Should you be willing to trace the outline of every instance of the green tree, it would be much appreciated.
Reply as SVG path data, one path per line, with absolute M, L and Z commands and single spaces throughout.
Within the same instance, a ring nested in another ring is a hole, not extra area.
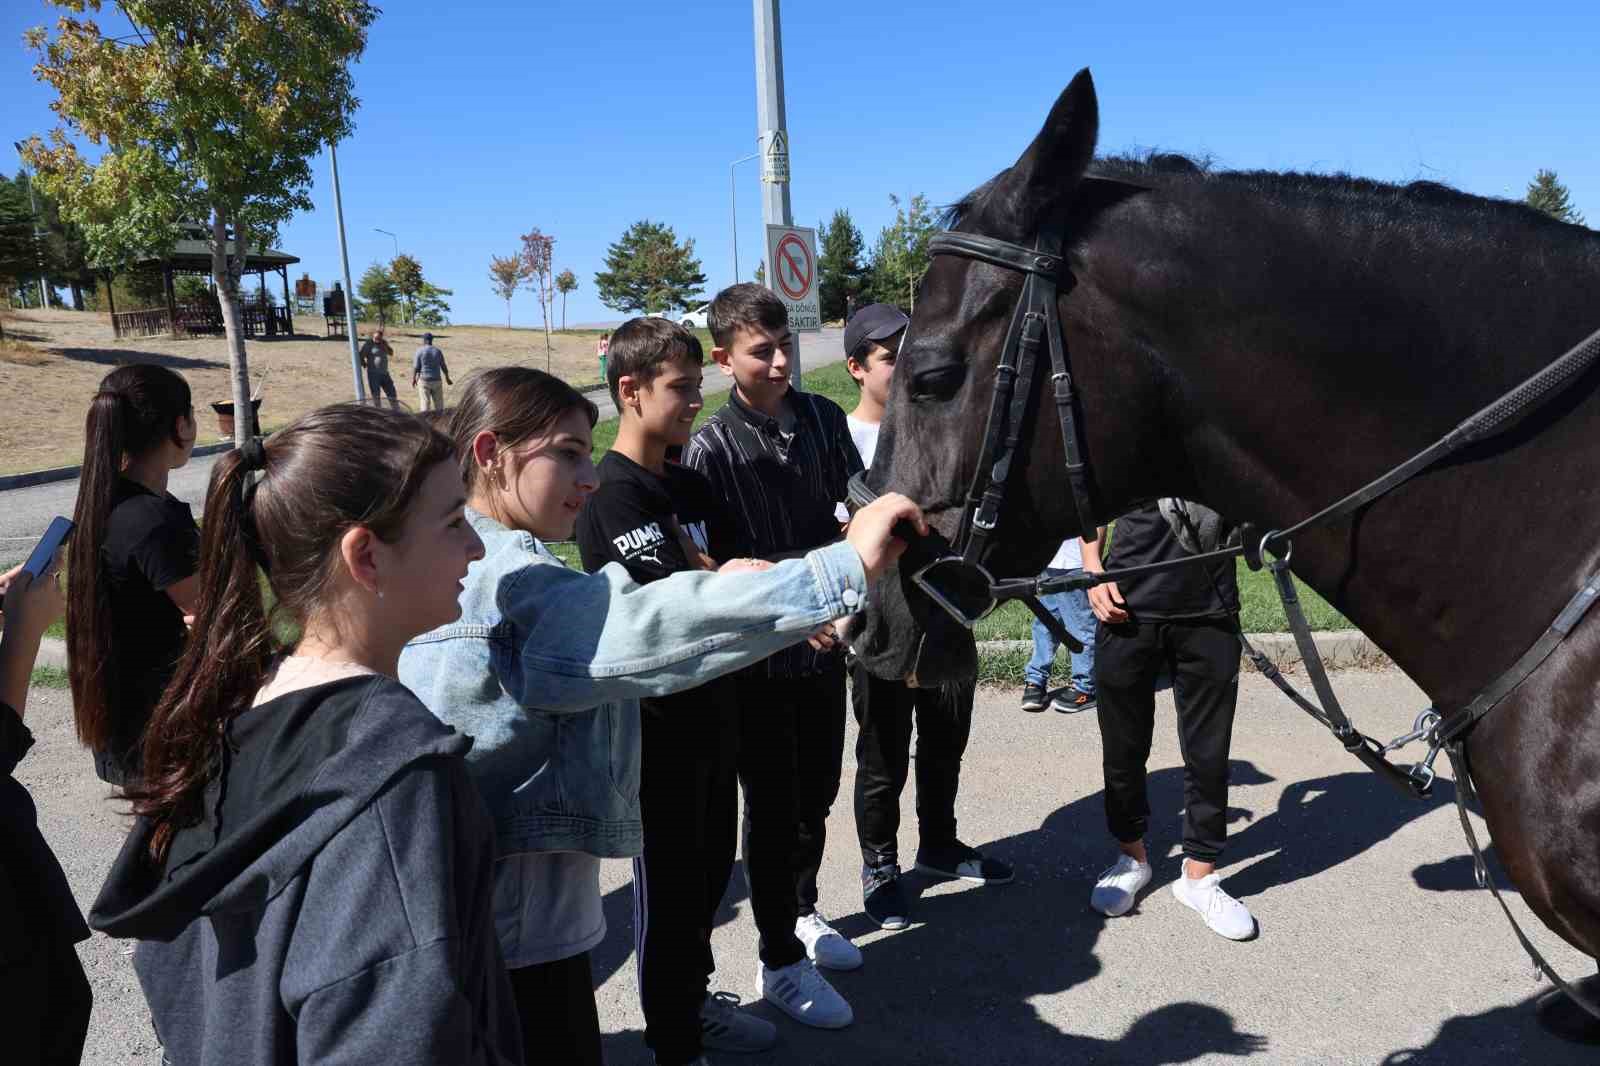
M 420 262 L 413 256 L 402 253 L 394 257 L 389 266 L 388 271 L 399 297 L 403 301 L 405 309 L 405 322 L 416 322 L 418 300 L 426 283 Z
M 51 0 L 63 11 L 52 33 L 41 27 L 29 31 L 25 40 L 39 55 L 33 72 L 59 95 L 52 107 L 65 122 L 45 139 L 32 136 L 23 152 L 66 219 L 81 227 L 94 262 L 121 264 L 138 252 L 170 248 L 177 223 L 192 219 L 206 222 L 229 352 L 234 403 L 242 410 L 250 389 L 238 289 L 248 251 L 273 244 L 279 226 L 296 212 L 310 209 L 311 158 L 349 135 L 357 102 L 348 65 L 361 56 L 377 8 L 361 0 L 119 0 L 117 10 L 130 26 L 127 33 L 107 34 L 83 11 L 98 12 L 101 0 Z M 87 163 L 68 132 L 102 149 L 97 162 Z M 248 419 L 237 420 L 236 442 L 247 441 Z
M 1559 181 L 1556 172 L 1541 168 L 1533 181 L 1529 183 L 1524 201 L 1530 206 L 1560 221 L 1580 225 L 1585 223 L 1585 217 L 1571 205 L 1569 190 Z
M 523 263 L 520 253 L 512 256 L 504 257 L 491 256 L 489 274 L 492 289 L 495 294 L 506 301 L 507 315 L 507 328 L 511 328 L 511 301 L 516 291 L 524 284 Z
M 399 291 L 391 274 L 382 264 L 375 262 L 366 270 L 357 284 L 357 293 L 363 302 L 368 314 L 375 315 L 380 325 L 387 324 L 389 312 L 399 300 Z
M 766 285 L 766 272 L 764 258 L 758 262 L 758 265 L 753 275 L 753 282 L 760 285 Z
M 881 231 L 874 246 L 870 263 L 870 288 L 867 293 L 875 301 L 914 309 L 915 289 L 929 265 L 928 243 L 938 230 L 937 220 L 924 195 L 917 194 L 912 197 L 908 207 L 903 205 L 897 196 L 891 194 L 889 198 L 896 211 L 895 221 Z
M 34 239 L 33 216 L 25 191 L 18 185 L 0 177 L 0 285 L 8 295 L 14 292 L 29 275 L 30 271 L 37 274 L 37 247 Z M 4 339 L 4 329 L 0 327 L 0 340 Z
M 706 279 L 694 250 L 693 238 L 679 242 L 672 227 L 642 219 L 630 225 L 618 241 L 609 246 L 606 258 L 607 269 L 594 275 L 597 292 L 603 305 L 622 312 L 658 312 L 691 307 L 701 300 Z
M 555 286 L 562 298 L 562 305 L 561 328 L 564 333 L 566 329 L 565 318 L 565 301 L 568 294 L 578 288 L 578 281 L 574 273 L 569 269 L 565 269 L 555 278 Z
M 823 321 L 842 321 L 845 317 L 849 297 L 860 295 L 867 283 L 866 269 L 862 261 L 864 246 L 863 237 L 846 209 L 835 210 L 830 222 L 821 227 L 821 248 L 818 262 L 820 311 Z
M 418 325 L 433 327 L 449 325 L 450 305 L 446 298 L 453 295 L 453 290 L 441 288 L 424 280 L 416 298 L 413 322 Z

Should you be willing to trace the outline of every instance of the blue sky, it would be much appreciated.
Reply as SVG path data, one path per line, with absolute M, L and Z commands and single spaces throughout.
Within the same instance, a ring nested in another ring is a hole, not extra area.
M 1342 171 L 1393 181 L 1429 177 L 1478 194 L 1520 197 L 1537 168 L 1556 169 L 1591 226 L 1600 227 L 1600 82 L 1592 65 L 1600 3 L 1560 0 L 1521 10 L 1502 2 L 1183 3 L 1066 4 L 1050 0 L 904 3 L 791 0 L 782 10 L 795 223 L 810 226 L 846 206 L 869 242 L 892 216 L 888 195 L 924 192 L 936 203 L 948 203 L 1015 159 L 1074 70 L 1089 65 L 1100 91 L 1102 152 L 1151 147 L 1212 155 L 1222 166 Z M 597 301 L 593 280 L 610 242 L 640 217 L 665 222 L 696 242 L 711 292 L 731 281 L 728 163 L 756 147 L 752 10 L 750 2 L 576 3 L 392 0 L 376 24 L 355 78 L 362 105 L 339 156 L 353 273 L 393 253 L 390 229 L 436 283 L 452 289 L 455 322 L 504 322 L 504 304 L 490 293 L 486 264 L 535 224 L 556 237 L 555 264 L 575 271 L 581 286 L 568 300 L 568 324 L 618 318 Z M 41 0 L 5 0 L 0 9 L 0 124 L 6 143 L 50 127 L 49 91 L 33 79 L 21 31 L 56 17 Z M 338 251 L 326 157 L 315 162 L 317 210 L 287 224 L 281 242 L 323 284 L 338 276 Z M 763 242 L 758 163 L 737 169 L 740 264 L 748 280 Z M 535 298 L 523 293 L 512 304 L 516 325 L 538 324 Z

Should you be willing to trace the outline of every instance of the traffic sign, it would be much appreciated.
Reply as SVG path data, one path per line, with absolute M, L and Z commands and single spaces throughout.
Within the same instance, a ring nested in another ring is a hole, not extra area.
M 818 332 L 821 328 L 816 246 L 816 231 L 811 228 L 774 225 L 767 225 L 767 255 L 769 287 L 787 305 L 790 330 L 797 332 Z
M 790 181 L 789 155 L 786 131 L 778 129 L 764 131 L 761 136 L 762 181 L 766 183 L 786 183 Z

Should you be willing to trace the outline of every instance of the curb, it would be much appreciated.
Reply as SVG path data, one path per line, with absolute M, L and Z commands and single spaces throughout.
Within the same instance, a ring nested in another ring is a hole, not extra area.
M 1330 669 L 1349 668 L 1375 668 L 1393 666 L 1391 660 L 1358 629 L 1315 632 L 1312 637 L 1324 666 Z M 1280 669 L 1290 669 L 1300 665 L 1301 657 L 1292 634 L 1286 633 L 1245 634 L 1250 643 Z M 1007 654 L 1032 653 L 1032 642 L 1024 640 L 996 640 L 978 642 L 979 659 Z M 1247 657 L 1242 660 L 1242 669 L 1254 673 L 1254 666 Z
M 1357 629 L 1315 632 L 1313 638 L 1325 666 L 1331 669 L 1346 668 L 1375 668 L 1392 666 L 1390 659 Z M 1252 645 L 1281 669 L 1293 668 L 1301 662 L 1298 649 L 1291 634 L 1285 633 L 1247 635 Z M 1032 641 L 1014 640 L 979 641 L 978 650 L 980 659 L 1010 653 L 1032 653 Z M 62 640 L 44 637 L 35 665 L 53 666 L 63 669 L 67 667 L 66 643 Z M 1254 672 L 1254 667 L 1247 658 L 1242 660 L 1242 669 Z
M 77 479 L 81 472 L 81 465 L 75 465 L 9 475 L 0 476 L 0 492 L 35 486 L 48 483 Z M 220 453 L 231 449 L 233 444 L 232 440 L 210 444 L 196 446 L 191 453 L 191 457 L 202 457 Z

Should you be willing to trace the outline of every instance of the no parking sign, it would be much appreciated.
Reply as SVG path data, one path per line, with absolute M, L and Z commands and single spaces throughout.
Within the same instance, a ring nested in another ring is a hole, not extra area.
M 790 330 L 798 332 L 819 332 L 821 325 L 815 230 L 811 228 L 767 225 L 768 286 L 787 305 Z

